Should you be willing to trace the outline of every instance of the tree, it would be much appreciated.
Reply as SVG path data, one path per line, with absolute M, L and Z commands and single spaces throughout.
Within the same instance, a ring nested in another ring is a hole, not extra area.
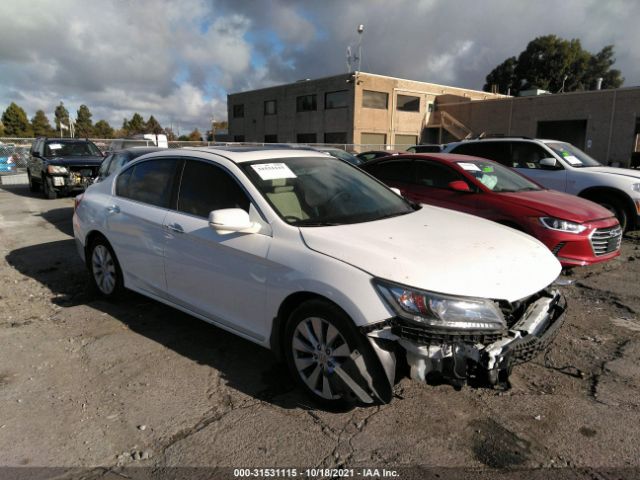
M 4 137 L 5 135 L 5 131 L 4 126 L 1 121 L 0 124 L 0 137 Z
M 100 120 L 94 125 L 93 129 L 94 135 L 98 138 L 113 138 L 114 130 L 106 120 Z
M 5 135 L 11 137 L 33 137 L 33 131 L 30 123 L 24 110 L 16 104 L 13 101 L 8 108 L 2 113 L 2 122 L 4 126 Z
M 188 140 L 193 141 L 202 141 L 202 136 L 198 129 L 196 128 L 189 134 L 188 139 Z
M 124 119 L 123 123 L 122 128 L 126 133 L 127 136 L 145 133 L 146 131 L 146 125 L 142 117 L 139 113 L 135 112 L 130 120 Z
M 536 88 L 547 90 L 553 93 L 584 90 L 594 88 L 599 77 L 603 78 L 603 88 L 616 88 L 621 86 L 624 80 L 618 70 L 610 69 L 615 61 L 613 46 L 607 46 L 595 55 L 583 49 L 578 39 L 566 40 L 553 35 L 548 35 L 533 39 L 517 58 L 511 57 L 493 69 L 486 77 L 485 91 L 491 91 L 492 85 L 497 85 L 500 93 L 516 94 L 521 91 Z
M 163 133 L 163 129 L 159 123 L 154 117 L 152 114 L 147 121 L 146 124 L 146 132 L 148 133 L 159 134 Z
M 189 141 L 189 137 L 185 135 L 182 135 L 178 137 L 178 141 Z
M 75 131 L 77 136 L 84 137 L 89 137 L 94 135 L 94 127 L 91 119 L 92 115 L 89 109 L 86 105 L 82 104 L 77 111 L 75 126 Z
M 62 100 L 56 108 L 54 113 L 56 130 L 60 132 L 60 123 L 64 124 L 65 126 L 69 127 L 69 115 L 68 111 L 64 106 Z
M 55 132 L 52 127 L 48 118 L 43 110 L 38 110 L 35 114 L 31 121 L 32 128 L 34 136 L 54 136 Z
M 177 138 L 175 134 L 171 128 L 167 127 L 168 128 L 165 128 L 163 132 L 167 137 L 168 141 L 175 141 Z

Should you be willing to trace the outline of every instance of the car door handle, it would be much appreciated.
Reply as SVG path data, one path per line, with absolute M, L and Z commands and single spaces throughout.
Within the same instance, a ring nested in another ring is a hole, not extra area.
M 181 225 L 177 224 L 173 224 L 171 225 L 167 225 L 166 228 L 171 231 L 177 233 L 184 233 L 184 231 Z
M 120 208 L 116 205 L 113 205 L 106 207 L 106 211 L 111 214 L 121 213 L 120 212 Z

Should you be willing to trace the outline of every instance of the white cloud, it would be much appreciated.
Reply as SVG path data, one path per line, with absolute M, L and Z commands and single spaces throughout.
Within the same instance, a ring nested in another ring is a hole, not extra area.
M 211 115 L 218 119 L 226 117 L 226 93 L 345 72 L 345 48 L 358 42 L 357 25 L 364 24 L 362 69 L 369 72 L 480 89 L 488 72 L 507 57 L 518 54 L 534 37 L 553 33 L 564 38 L 579 38 L 585 48 L 593 52 L 614 43 L 618 61 L 615 67 L 623 71 L 627 86 L 640 84 L 640 30 L 635 27 L 640 14 L 640 2 L 585 0 L 567 0 L 550 7 L 544 2 L 514 3 L 506 0 L 444 2 L 435 0 L 368 0 L 308 2 L 289 0 L 240 1 L 234 0 L 112 0 L 97 2 L 83 0 L 3 0 L 0 4 L 0 18 L 4 19 L 0 34 L 0 110 L 14 100 L 26 109 L 30 118 L 39 107 L 50 115 L 61 98 L 72 112 L 83 102 L 94 112 L 94 120 L 105 118 L 117 127 L 136 110 L 145 117 L 152 114 L 164 124 L 181 122 L 185 129 L 194 127 L 207 128 Z

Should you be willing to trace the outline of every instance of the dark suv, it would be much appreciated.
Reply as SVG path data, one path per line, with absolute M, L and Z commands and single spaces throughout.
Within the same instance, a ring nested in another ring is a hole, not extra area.
M 33 193 L 41 188 L 46 198 L 53 199 L 59 194 L 66 194 L 83 190 L 92 183 L 103 160 L 103 154 L 95 144 L 86 139 L 58 138 L 37 138 L 31 147 L 27 170 L 30 188 Z

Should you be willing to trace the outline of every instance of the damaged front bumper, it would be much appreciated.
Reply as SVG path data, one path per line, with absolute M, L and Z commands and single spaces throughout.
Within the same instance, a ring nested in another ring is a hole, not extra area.
M 471 378 L 486 381 L 493 386 L 506 381 L 513 366 L 530 360 L 549 347 L 564 320 L 566 301 L 558 291 L 544 291 L 528 303 L 521 316 L 506 331 L 472 332 L 429 328 L 398 318 L 391 319 L 381 328 L 369 328 L 365 331 L 379 358 L 390 382 L 394 381 L 390 374 L 395 368 L 395 358 L 389 354 L 389 344 L 394 343 L 402 348 L 396 350 L 396 355 L 404 353 L 413 380 L 425 381 L 434 375 L 456 385 L 461 385 Z

